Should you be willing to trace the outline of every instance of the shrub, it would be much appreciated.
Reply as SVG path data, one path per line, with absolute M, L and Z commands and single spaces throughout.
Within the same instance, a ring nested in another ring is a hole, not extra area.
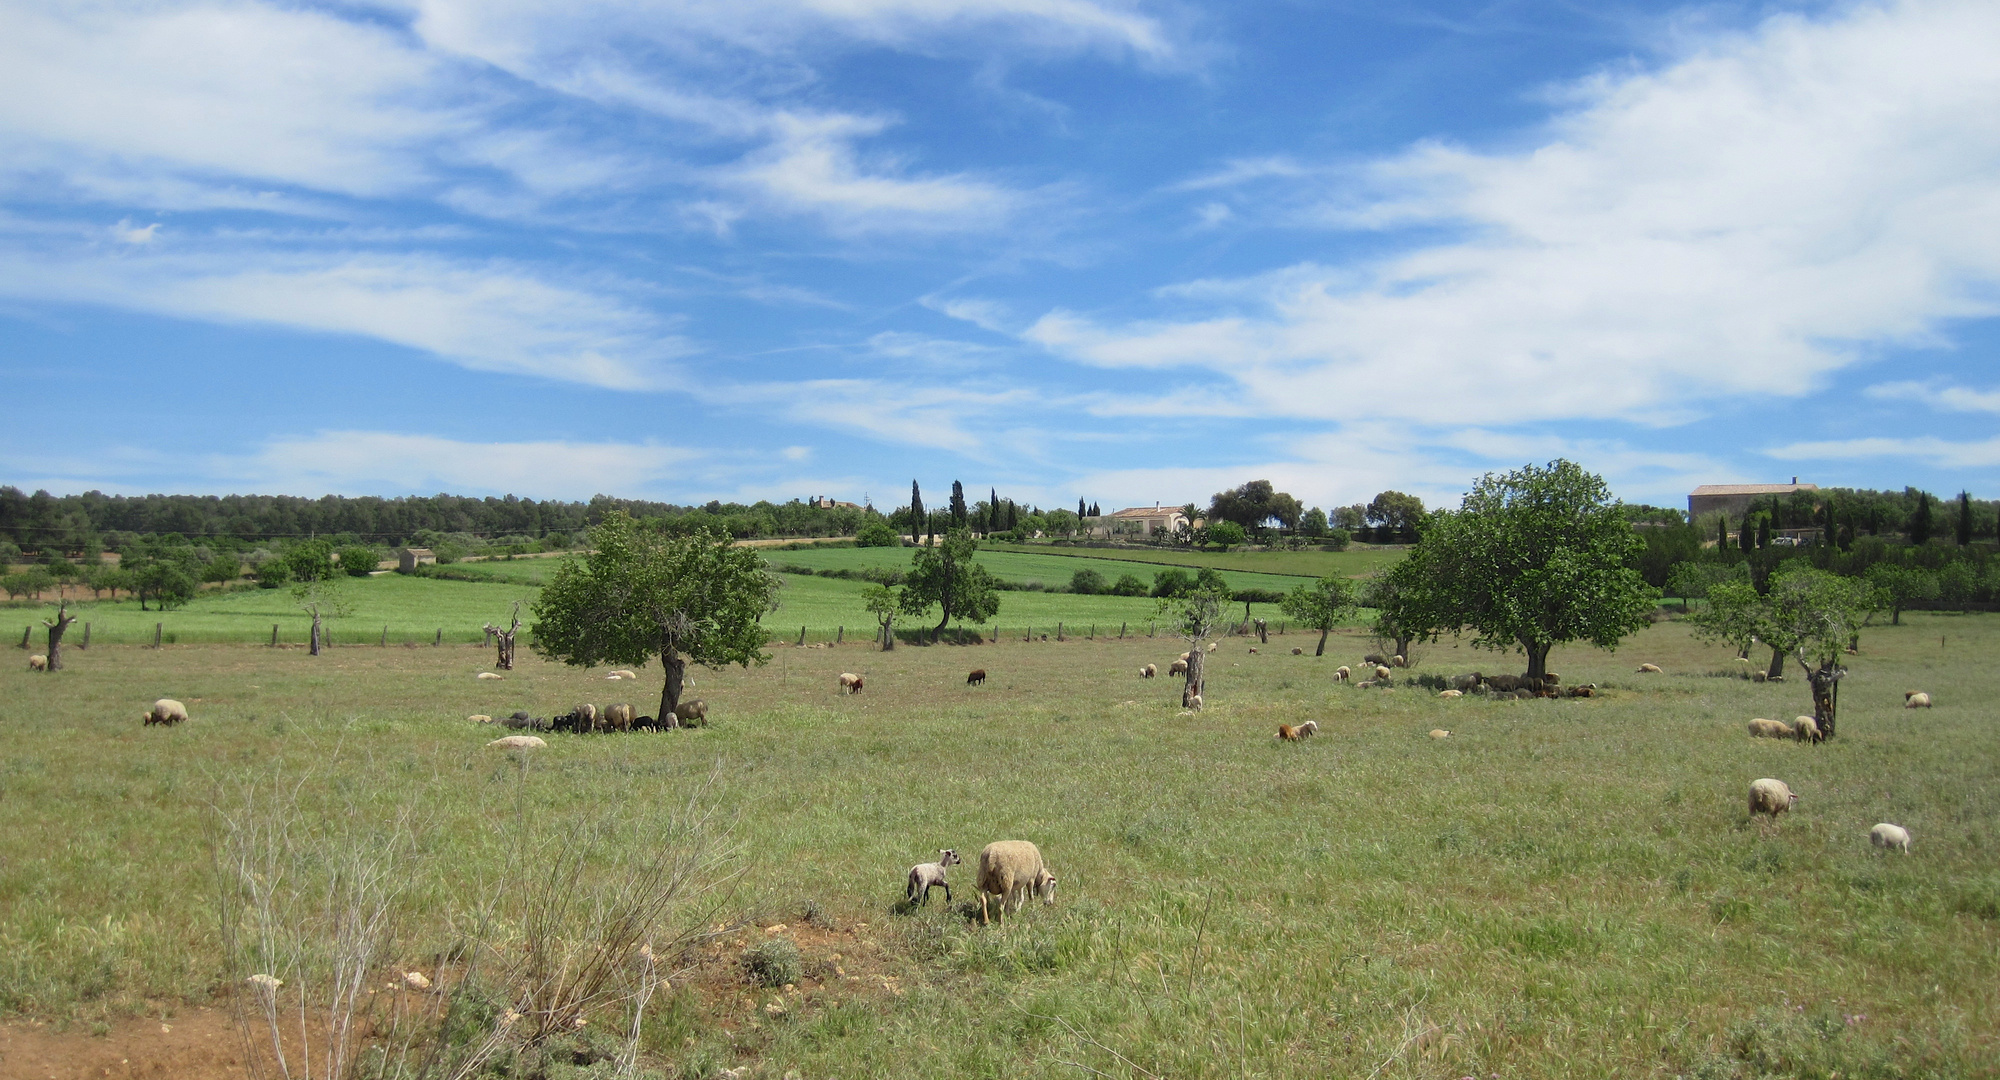
M 1075 594 L 1090 595 L 1104 594 L 1107 590 L 1107 585 L 1102 575 L 1097 570 L 1085 568 L 1076 571 L 1071 578 L 1068 591 Z
M 799 982 L 802 970 L 800 953 L 796 944 L 788 938 L 778 937 L 766 941 L 745 951 L 742 958 L 745 975 L 755 986 L 778 987 Z
M 1322 546 L 1324 550 L 1339 552 L 1346 550 L 1352 539 L 1349 530 L 1336 528 L 1328 531 L 1323 539 Z
M 1149 590 L 1147 584 L 1135 575 L 1127 572 L 1119 578 L 1116 583 L 1111 586 L 1111 593 L 1120 596 L 1146 596 Z
M 1231 596 L 1235 603 L 1262 603 L 1273 604 L 1283 602 L 1284 594 L 1275 590 L 1263 589 L 1244 589 L 1234 591 Z
M 901 537 L 885 519 L 875 518 L 862 525 L 855 535 L 854 541 L 855 547 L 902 547 Z
M 262 564 L 254 571 L 259 588 L 272 589 L 282 587 L 291 580 L 291 568 L 285 559 L 273 557 Z
M 354 545 L 341 548 L 338 555 L 341 570 L 349 576 L 357 577 L 366 576 L 376 569 L 380 558 L 375 549 L 361 545 Z
M 1193 586 L 1193 580 L 1189 574 L 1183 570 L 1170 568 L 1156 572 L 1151 594 L 1155 598 L 1165 598 L 1183 595 Z

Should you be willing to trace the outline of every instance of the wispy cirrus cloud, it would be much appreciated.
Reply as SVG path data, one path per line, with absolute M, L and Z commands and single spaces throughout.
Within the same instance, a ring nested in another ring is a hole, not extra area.
M 1889 458 L 1920 461 L 1946 468 L 1963 469 L 2000 467 L 2000 436 L 1980 441 L 1955 441 L 1929 436 L 1913 437 L 1867 437 L 1843 440 L 1803 441 L 1766 449 L 1764 454 L 1781 460 L 1800 461 L 1847 461 Z
M 1906 381 L 1879 384 L 1868 387 L 1865 393 L 1870 397 L 1881 400 L 1908 401 L 1926 405 L 1935 409 L 1953 412 L 1980 412 L 2000 414 L 2000 390 L 1979 390 L 1967 387 L 1947 384 L 1934 380 L 1929 382 Z

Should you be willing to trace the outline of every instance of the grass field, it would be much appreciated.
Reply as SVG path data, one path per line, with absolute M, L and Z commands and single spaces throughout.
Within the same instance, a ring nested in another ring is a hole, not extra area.
M 1096 570 L 1109 584 L 1129 572 L 1150 586 L 1156 574 L 1169 563 L 1051 554 L 1048 548 L 999 550 L 981 549 L 976 560 L 1001 580 L 1018 583 L 1039 582 L 1050 588 L 1066 586 L 1079 569 Z M 773 566 L 794 565 L 825 569 L 908 568 L 915 552 L 909 548 L 825 548 L 765 553 Z M 1293 571 L 1276 573 L 1235 568 L 1217 568 L 1226 582 L 1234 589 L 1256 588 L 1285 591 L 1316 576 L 1305 572 L 1308 553 L 1299 553 Z M 1325 558 L 1337 557 L 1318 552 Z
M 1691 642 L 1677 623 L 1651 627 L 1615 653 L 1559 649 L 1551 666 L 1607 692 L 1583 702 L 1445 700 L 1411 686 L 1384 693 L 1329 681 L 1364 645 L 1347 635 L 1321 660 L 1229 641 L 1212 657 L 1207 712 L 1181 715 L 1176 682 L 1130 674 L 1178 650 L 1168 639 L 913 648 L 778 649 L 764 668 L 694 673 L 714 726 L 649 736 L 554 736 L 525 773 L 482 744 L 494 733 L 462 716 L 657 696 L 657 681 L 621 685 L 530 658 L 500 684 L 472 681 L 491 655 L 480 648 L 281 650 L 220 646 L 91 649 L 53 677 L 0 670 L 0 803 L 0 1008 L 40 1017 L 80 1018 L 208 1000 L 221 981 L 203 824 L 253 777 L 299 780 L 300 812 L 317 827 L 364 840 L 400 807 L 418 810 L 397 924 L 398 957 L 421 966 L 456 941 L 483 890 L 505 879 L 513 831 L 615 816 L 642 834 L 718 762 L 743 861 L 737 910 L 802 942 L 808 972 L 792 994 L 731 983 L 728 959 L 759 930 L 724 940 L 719 959 L 658 1005 L 643 1038 L 652 1066 L 686 1077 L 750 1063 L 768 1077 L 1073 1076 L 1164 1077 L 1947 1077 L 2000 1075 L 2000 730 L 1992 723 L 2000 618 L 1906 614 L 1903 626 L 1871 628 L 1843 686 L 1839 738 L 1821 747 L 1748 739 L 1745 721 L 1803 711 L 1805 687 L 1736 679 L 1728 651 Z M 905 913 L 898 903 L 904 869 L 938 849 L 1032 838 L 1061 877 L 1060 901 L 998 929 L 967 921 L 971 866 L 953 872 L 961 902 Z M 1746 785 L 1761 775 L 1786 779 L 1803 799 L 1769 835 L 1745 815 Z M 1444 645 L 1425 651 L 1419 671 L 1516 670 L 1519 661 Z M 135 714 L 160 694 L 187 701 L 195 719 L 178 729 L 140 728 Z M 1866 830 L 1884 819 L 1912 830 L 1909 856 L 1871 851 Z M 1279 745 L 1271 728 L 1310 717 L 1323 725 L 1316 740 Z M 835 673 L 864 672 L 866 692 L 840 697 Z M 1902 690 L 1930 690 L 1936 709 L 1902 710 Z M 983 689 L 963 685 L 973 665 L 992 673 Z M 1668 674 L 1632 675 L 1644 659 Z
M 1354 545 L 1341 552 L 1310 550 L 1297 552 L 1267 551 L 1210 552 L 1160 548 L 1094 548 L 1044 544 L 1020 545 L 982 543 L 982 550 L 1036 554 L 1068 559 L 1103 559 L 1196 567 L 1212 567 L 1221 570 L 1318 577 L 1336 574 L 1359 578 L 1378 572 L 1403 559 L 1406 548 L 1395 546 Z

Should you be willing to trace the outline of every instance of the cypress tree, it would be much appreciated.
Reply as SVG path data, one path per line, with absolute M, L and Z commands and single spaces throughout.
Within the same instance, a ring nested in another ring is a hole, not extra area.
M 919 530 L 927 524 L 928 519 L 923 506 L 918 483 L 913 478 L 912 487 L 911 510 L 911 541 L 913 545 L 919 543 Z
M 1757 531 L 1757 547 L 1761 549 L 1769 547 L 1772 533 L 1770 516 L 1760 518 Z
M 950 516 L 953 527 L 966 527 L 969 522 L 968 511 L 961 482 L 954 480 L 949 505 Z
M 1919 493 L 1917 507 L 1910 520 L 1907 531 L 1909 541 L 1912 546 L 1924 546 L 1933 535 L 1933 512 L 1927 493 Z
M 1969 492 L 1962 491 L 1959 498 L 1958 519 L 1956 523 L 1955 538 L 1958 545 L 1965 546 L 1970 544 L 1972 536 L 1971 507 Z
M 1747 513 L 1739 524 L 1738 541 L 1740 550 L 1747 552 L 1753 550 L 1755 539 L 1755 528 L 1752 515 Z
M 1718 550 L 1727 546 L 1727 521 L 1726 514 L 1722 514 L 1718 516 L 1718 529 L 1717 540 Z
M 1010 532 L 1018 527 L 1018 508 L 1016 503 L 1011 499 L 1007 501 L 1006 527 Z
M 1089 517 L 1085 500 L 1080 497 L 1077 512 L 1079 518 Z

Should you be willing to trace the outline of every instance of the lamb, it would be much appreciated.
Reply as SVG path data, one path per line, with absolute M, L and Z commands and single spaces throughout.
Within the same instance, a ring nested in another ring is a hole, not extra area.
M 476 679 L 482 681 L 501 680 L 503 676 L 490 672 L 481 672 L 476 675 Z
M 1454 699 L 1459 698 L 1463 696 L 1463 692 L 1456 689 L 1447 689 L 1439 692 L 1439 698 Z
M 1337 668 L 1335 672 L 1335 681 L 1347 681 L 1351 679 L 1351 672 L 1349 667 L 1343 665 Z
M 1434 729 L 1429 732 L 1429 737 L 1435 740 L 1440 740 L 1449 738 L 1451 734 L 1448 730 L 1440 729 Z
M 1017 913 L 1030 893 L 1042 899 L 1045 906 L 1054 904 L 1057 879 L 1047 868 L 1037 847 L 1031 842 L 1019 840 L 990 842 L 980 853 L 976 881 L 981 903 L 981 926 L 989 923 L 988 897 L 999 897 L 999 912 L 1004 923 L 1010 901 Z
M 1754 738 L 1795 738 L 1795 732 L 1791 726 L 1779 721 L 1762 718 L 1755 718 L 1749 721 L 1748 728 L 1749 734 Z
M 1319 729 L 1319 726 L 1316 721 L 1309 720 L 1295 728 L 1300 738 L 1306 738 L 1316 735 Z
M 705 701 L 697 699 L 677 703 L 673 715 L 680 726 L 691 727 L 705 726 L 708 711 Z
M 1783 781 L 1769 778 L 1756 779 L 1750 787 L 1748 800 L 1749 812 L 1753 818 L 1759 813 L 1768 815 L 1770 823 L 1775 824 L 1778 815 L 1787 811 L 1800 799 Z
M 1637 670 L 1638 673 L 1653 673 L 1658 674 L 1663 672 L 1659 666 L 1651 663 L 1642 663 Z
M 967 686 L 976 686 L 983 685 L 987 677 L 987 672 L 983 669 L 975 669 L 968 674 L 966 682 Z
M 1203 710 L 1204 706 L 1202 696 L 1198 694 L 1188 696 L 1186 704 L 1189 710 L 1198 712 Z
M 962 860 L 953 849 L 939 849 L 940 859 L 936 862 L 914 865 L 908 871 L 906 887 L 906 901 L 917 904 L 927 904 L 931 889 L 937 887 L 945 888 L 947 905 L 951 902 L 951 890 L 946 878 L 946 871 L 949 866 L 962 864 Z
M 157 699 L 150 711 L 142 715 L 142 726 L 160 725 L 169 726 L 187 721 L 189 717 L 185 705 L 176 699 Z
M 1170 665 L 1169 670 L 1169 676 L 1185 676 L 1188 671 L 1188 662 L 1184 659 L 1174 660 Z
M 497 747 L 505 749 L 523 749 L 546 748 L 546 742 L 537 736 L 529 735 L 512 735 L 503 737 L 490 741 L 486 746 L 491 747 Z
M 1918 708 L 1932 708 L 1932 701 L 1930 696 L 1927 692 L 1911 691 L 1906 693 L 1906 701 L 1905 708 L 1911 709 Z
M 1793 723 L 1793 730 L 1798 741 L 1819 743 L 1823 738 L 1814 716 L 1797 716 Z
M 1898 848 L 1907 856 L 1909 850 L 1910 836 L 1905 828 L 1889 823 L 1877 823 L 1870 831 L 1870 841 L 1873 846 L 1885 848 Z
M 846 694 L 850 695 L 861 692 L 864 686 L 864 680 L 862 676 L 854 673 L 841 673 L 838 678 L 839 685 Z
M 28 669 L 31 671 L 47 671 L 48 661 L 46 655 L 40 654 L 35 654 L 28 657 Z
M 623 732 L 630 732 L 636 712 L 631 704 L 614 704 L 606 707 L 603 717 L 603 725 L 612 731 Z
M 1148 679 L 1156 677 L 1157 673 L 1157 668 L 1155 664 L 1150 663 L 1138 669 L 1140 677 Z

